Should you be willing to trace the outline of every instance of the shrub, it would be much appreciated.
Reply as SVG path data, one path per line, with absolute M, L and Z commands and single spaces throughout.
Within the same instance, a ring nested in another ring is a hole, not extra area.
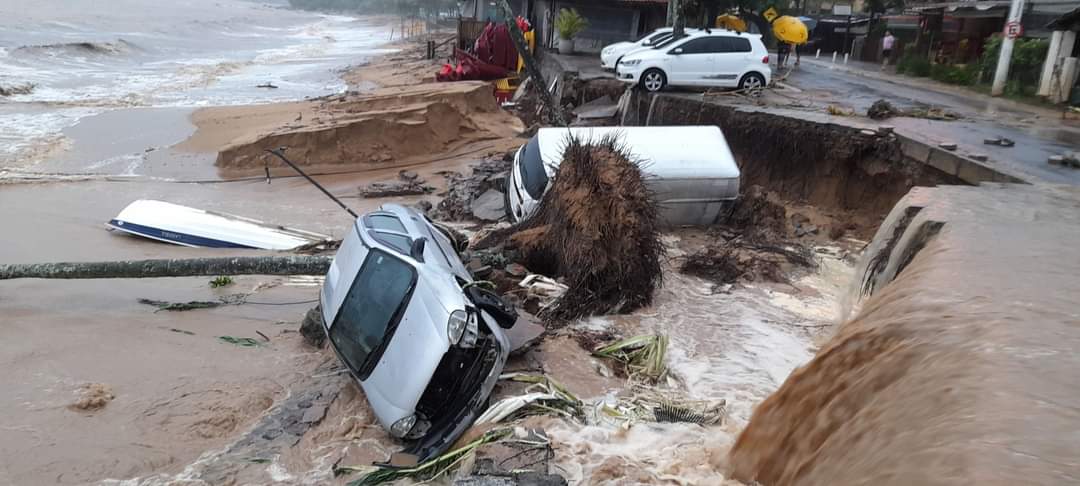
M 1034 92 L 1049 45 L 1048 41 L 1044 39 L 1022 38 L 1015 41 L 1011 60 L 1007 86 L 1014 85 L 1006 88 L 1007 92 L 1011 91 L 1015 94 L 1023 94 L 1029 91 Z M 1000 35 L 996 35 L 986 42 L 979 64 L 982 75 L 981 81 L 988 82 L 992 80 L 1000 54 L 1002 39 Z
M 959 66 L 953 65 L 936 64 L 931 67 L 930 73 L 930 77 L 935 80 L 949 84 L 962 85 L 970 85 L 975 83 L 978 71 L 978 67 L 973 64 Z
M 571 39 L 588 27 L 588 21 L 583 17 L 573 8 L 568 9 L 564 8 L 559 13 L 555 22 L 555 26 L 561 39 Z
M 897 65 L 897 73 L 906 74 L 911 76 L 924 77 L 929 76 L 931 72 L 931 65 L 929 61 L 922 56 L 917 54 L 907 54 L 901 58 Z

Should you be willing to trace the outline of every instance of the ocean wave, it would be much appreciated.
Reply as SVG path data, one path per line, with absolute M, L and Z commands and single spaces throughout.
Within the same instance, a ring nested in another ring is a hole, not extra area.
M 21 46 L 12 50 L 11 54 L 32 55 L 47 55 L 52 56 L 65 54 L 74 55 L 122 55 L 136 50 L 136 45 L 123 39 L 110 42 L 97 42 L 85 41 Z

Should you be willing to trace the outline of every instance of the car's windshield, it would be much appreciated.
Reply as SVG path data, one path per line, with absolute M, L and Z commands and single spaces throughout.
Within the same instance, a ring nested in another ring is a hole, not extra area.
M 329 337 L 341 357 L 353 372 L 362 380 L 368 377 L 380 357 L 400 319 L 415 284 L 416 272 L 412 267 L 403 261 L 381 250 L 371 249 L 342 304 L 337 317 L 330 329 Z
M 687 36 L 677 38 L 673 36 L 669 36 L 671 37 L 666 37 L 653 44 L 653 49 L 660 49 L 678 40 L 685 39 Z
M 670 36 L 672 32 L 668 31 L 662 32 L 654 32 L 644 35 L 636 41 L 645 45 L 649 45 L 656 42 L 665 36 Z
M 525 146 L 519 158 L 519 165 L 523 184 L 527 192 L 533 199 L 538 200 L 542 197 L 548 183 L 548 177 L 541 157 L 539 145 L 539 136 L 533 136 Z

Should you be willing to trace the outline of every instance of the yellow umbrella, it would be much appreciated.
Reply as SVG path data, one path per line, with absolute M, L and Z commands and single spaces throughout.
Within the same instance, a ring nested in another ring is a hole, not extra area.
M 736 16 L 729 14 L 725 14 L 716 17 L 715 25 L 719 28 L 724 28 L 740 32 L 747 32 L 747 27 L 746 22 L 742 19 Z
M 805 44 L 808 40 L 808 30 L 805 24 L 797 18 L 790 16 L 780 16 L 772 22 L 773 33 L 777 39 L 783 42 L 800 45 Z

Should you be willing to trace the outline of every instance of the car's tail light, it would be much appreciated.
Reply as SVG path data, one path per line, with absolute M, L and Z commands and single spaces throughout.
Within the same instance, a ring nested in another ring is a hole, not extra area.
M 762 63 L 764 64 L 768 64 L 769 62 L 769 57 L 770 56 L 766 55 L 762 58 Z

